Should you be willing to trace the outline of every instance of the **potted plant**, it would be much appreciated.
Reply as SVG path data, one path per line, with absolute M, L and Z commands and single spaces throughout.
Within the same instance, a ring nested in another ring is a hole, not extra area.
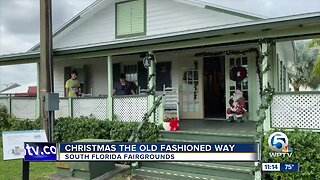
M 179 126 L 178 123 L 179 121 L 177 117 L 175 116 L 171 117 L 165 117 L 163 120 L 163 124 L 162 122 L 163 127 L 166 131 L 170 131 L 168 130 L 172 131 L 179 130 Z

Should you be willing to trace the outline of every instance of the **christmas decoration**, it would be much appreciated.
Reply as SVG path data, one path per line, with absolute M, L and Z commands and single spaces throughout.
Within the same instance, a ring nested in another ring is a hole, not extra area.
M 243 92 L 239 90 L 236 90 L 234 94 L 231 97 L 229 101 L 229 103 L 230 107 L 227 109 L 227 113 L 228 121 L 233 123 L 234 119 L 233 115 L 235 114 L 238 122 L 242 122 L 242 117 L 245 112 L 247 112 L 245 105 L 245 98 L 243 96 Z
M 232 68 L 231 67 L 230 74 L 230 79 L 234 81 L 240 82 L 244 80 L 247 76 L 247 69 L 241 66 L 236 66 Z
M 268 61 L 266 61 L 266 64 L 263 70 L 262 65 L 263 59 L 269 56 L 270 50 L 265 51 L 267 52 L 262 53 L 258 51 L 259 55 L 256 60 L 257 72 L 259 79 L 260 96 L 261 100 L 261 104 L 260 104 L 258 109 L 256 112 L 259 118 L 258 119 L 257 124 L 256 122 L 257 130 L 256 139 L 260 139 L 264 136 L 264 131 L 262 126 L 266 118 L 266 111 L 271 105 L 272 100 L 275 90 L 275 89 L 271 87 L 271 86 L 268 81 L 267 83 L 267 87 L 263 87 L 262 79 L 262 75 L 272 69 Z M 260 46 L 263 44 L 268 44 L 269 46 L 273 46 L 276 44 L 270 39 L 261 39 L 259 42 Z
M 169 131 L 174 131 L 179 130 L 179 119 L 176 117 L 166 117 L 163 121 L 163 125 L 164 129 L 168 131 L 171 130 Z
M 179 130 L 179 126 L 178 125 L 179 121 L 177 117 L 174 118 L 174 119 L 170 121 L 170 131 L 174 131 Z

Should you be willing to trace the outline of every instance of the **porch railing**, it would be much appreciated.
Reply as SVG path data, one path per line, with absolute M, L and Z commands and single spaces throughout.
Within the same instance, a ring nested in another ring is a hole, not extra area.
M 148 109 L 148 97 L 145 95 L 140 95 L 134 96 L 136 95 L 131 95 L 129 96 L 115 96 L 113 99 L 113 113 L 116 119 L 120 121 L 142 121 L 144 114 L 147 113 Z
M 88 116 L 92 115 L 93 116 L 97 118 L 102 120 L 107 119 L 107 110 L 108 112 L 107 105 L 107 98 L 103 97 L 92 97 L 88 98 L 77 98 L 73 99 L 73 103 L 72 107 L 73 111 L 73 117 Z
M 291 128 L 314 129 L 320 129 L 320 92 L 287 92 L 285 93 L 277 93 L 273 96 L 273 100 L 271 106 L 271 127 L 276 128 Z
M 36 108 L 37 106 L 37 102 L 35 97 L 0 97 L 0 104 L 6 106 L 10 114 L 14 115 L 16 118 L 23 119 L 36 119 L 37 117 L 37 112 Z
M 102 120 L 107 119 L 107 99 L 104 97 L 84 97 L 82 98 L 60 98 L 59 101 L 59 110 L 55 111 L 55 118 L 66 117 L 73 117 L 88 116 L 92 116 L 98 119 Z
M 107 97 L 83 97 L 79 98 L 59 98 L 59 110 L 55 111 L 55 118 L 66 117 L 94 116 L 98 119 L 104 120 L 107 119 L 107 114 L 109 109 L 107 107 Z M 142 121 L 144 116 L 148 112 L 147 101 L 147 95 L 134 95 L 132 96 L 117 96 L 113 98 L 113 114 L 117 120 L 122 121 L 134 121 L 138 122 Z M 0 97 L 0 103 L 7 107 L 9 113 L 20 119 L 36 119 L 38 115 L 37 102 L 35 97 Z M 160 110 L 161 112 L 162 105 L 156 109 L 155 121 L 158 122 L 161 115 Z
M 139 141 L 139 137 L 138 137 L 141 132 L 140 132 L 144 124 L 148 121 L 150 116 L 158 110 L 160 105 L 162 104 L 162 100 L 163 96 L 158 96 L 156 100 L 150 110 L 145 114 L 144 115 L 142 120 L 139 124 L 137 128 L 133 131 L 129 139 L 127 140 L 130 142 L 137 142 Z

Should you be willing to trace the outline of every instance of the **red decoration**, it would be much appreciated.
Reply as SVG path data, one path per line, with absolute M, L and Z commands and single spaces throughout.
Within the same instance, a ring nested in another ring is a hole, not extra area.
M 179 123 L 179 121 L 177 117 L 174 118 L 174 119 L 170 121 L 170 131 L 180 130 L 179 129 L 178 121 Z
M 231 67 L 230 74 L 230 78 L 231 80 L 240 82 L 244 80 L 247 76 L 247 69 L 241 66 L 236 66 L 232 68 Z

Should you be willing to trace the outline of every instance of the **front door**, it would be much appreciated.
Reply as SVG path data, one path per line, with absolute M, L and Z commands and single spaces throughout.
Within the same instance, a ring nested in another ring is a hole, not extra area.
M 200 58 L 192 57 L 184 57 L 179 63 L 180 71 L 179 80 L 180 78 L 179 86 L 180 100 L 179 104 L 180 110 L 180 118 L 189 119 L 198 119 L 203 118 L 203 95 L 202 91 L 203 79 L 201 75 L 202 73 L 203 64 Z
M 204 80 L 204 112 L 205 118 L 225 119 L 225 102 L 226 104 L 225 97 L 225 57 L 223 56 L 215 56 L 217 57 L 212 57 L 204 58 L 204 74 L 203 72 Z
M 226 110 L 229 106 L 229 102 L 228 104 L 230 98 L 234 93 L 237 89 L 242 91 L 243 95 L 246 100 L 246 109 L 249 111 L 244 115 L 244 119 L 253 120 L 257 119 L 256 114 L 258 95 L 258 87 L 256 70 L 255 65 L 255 57 L 254 53 L 248 53 L 244 55 L 230 55 L 226 56 L 225 70 L 226 70 L 225 74 L 226 80 Z M 243 67 L 247 70 L 247 74 L 245 78 L 243 80 L 237 81 L 231 80 L 230 77 L 231 69 L 234 67 Z

